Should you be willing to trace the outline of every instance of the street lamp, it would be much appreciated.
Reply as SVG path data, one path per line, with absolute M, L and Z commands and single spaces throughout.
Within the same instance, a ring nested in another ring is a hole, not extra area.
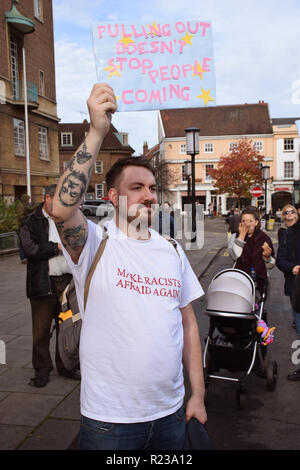
M 188 201 L 190 201 L 190 199 L 191 193 L 190 195 L 191 190 L 190 185 L 191 187 L 191 183 L 192 167 L 192 163 L 190 160 L 186 160 L 184 163 L 184 173 L 186 180 L 187 178 L 188 185 L 188 189 L 187 193 L 188 197 Z
M 265 184 L 265 206 L 266 216 L 267 214 L 267 182 L 270 178 L 270 167 L 268 166 L 264 166 L 261 168 L 261 172 L 262 180 L 264 180 Z
M 26 161 L 26 169 L 27 189 L 27 193 L 30 198 L 31 196 L 31 190 L 30 167 L 29 138 L 28 110 L 27 93 L 27 87 L 26 64 L 24 36 L 23 38 L 22 56 L 23 58 L 23 70 L 24 102 L 25 125 Z M 30 19 L 23 16 L 17 9 L 15 4 L 17 0 L 12 0 L 12 5 L 11 10 L 5 13 L 5 21 L 16 29 L 20 33 L 23 35 L 32 33 L 35 29 L 35 25 L 34 21 Z
M 196 209 L 195 186 L 195 155 L 199 153 L 199 134 L 200 130 L 194 126 L 189 128 L 185 129 L 186 135 L 186 153 L 191 156 L 191 175 L 192 195 L 191 193 L 192 199 L 192 231 L 195 235 L 196 231 Z

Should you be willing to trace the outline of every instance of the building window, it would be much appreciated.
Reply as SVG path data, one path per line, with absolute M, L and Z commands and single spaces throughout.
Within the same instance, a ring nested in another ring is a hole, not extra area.
M 42 9 L 42 0 L 34 0 L 34 15 L 37 19 L 41 21 L 43 20 Z
M 44 127 L 40 126 L 39 127 L 38 131 L 39 147 L 40 159 L 44 159 L 47 160 L 49 159 L 48 148 L 48 129 Z
M 63 161 L 63 171 L 64 171 L 68 168 L 69 162 L 70 161 Z
M 284 178 L 293 178 L 294 176 L 294 162 L 284 162 Z
M 62 132 L 61 135 L 61 146 L 72 146 L 72 133 L 70 132 Z
M 284 151 L 293 151 L 294 149 L 294 139 L 289 138 L 285 138 L 284 141 Z
M 44 96 L 45 92 L 44 81 L 44 72 L 41 70 L 39 70 L 39 94 L 43 96 Z
M 104 184 L 97 184 L 96 183 L 95 188 L 96 199 L 102 199 L 104 196 Z
M 263 150 L 263 142 L 261 141 L 254 141 L 254 149 L 258 152 L 262 152 Z
M 208 170 L 213 169 L 214 167 L 214 165 L 212 164 L 206 164 L 205 167 L 205 180 L 208 181 L 212 181 L 212 177 L 209 175 Z
M 207 153 L 213 153 L 214 151 L 214 147 L 213 143 L 205 143 L 204 148 L 204 152 Z
M 103 172 L 103 162 L 101 161 L 96 161 L 95 164 L 95 173 L 98 174 L 102 174 Z
M 236 142 L 230 142 L 229 145 L 229 150 L 230 152 L 234 150 L 234 149 L 238 147 L 238 143 Z
M 11 36 L 10 43 L 10 47 L 11 67 L 12 89 L 13 94 L 13 98 L 17 100 L 20 95 L 19 90 L 20 83 L 19 85 L 19 76 L 18 55 L 18 45 L 17 41 L 15 37 Z
M 180 154 L 182 154 L 186 155 L 186 144 L 180 144 Z
M 20 156 L 25 156 L 25 138 L 24 121 L 17 119 L 13 118 L 14 134 L 14 145 L 15 155 Z

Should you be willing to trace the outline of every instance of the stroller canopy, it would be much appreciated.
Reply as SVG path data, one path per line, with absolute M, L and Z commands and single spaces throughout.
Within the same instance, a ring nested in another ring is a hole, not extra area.
M 230 269 L 219 272 L 214 278 L 209 285 L 206 297 L 207 303 L 207 312 L 235 314 L 248 315 L 254 311 L 255 305 L 255 287 L 253 281 L 247 273 L 237 269 Z

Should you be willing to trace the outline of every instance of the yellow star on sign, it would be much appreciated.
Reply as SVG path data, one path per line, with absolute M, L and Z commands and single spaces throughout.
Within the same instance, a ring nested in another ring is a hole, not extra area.
M 188 44 L 192 45 L 191 39 L 193 38 L 193 35 L 189 35 L 188 32 L 186 32 L 186 36 L 182 38 L 179 39 L 183 40 L 186 44 Z
M 161 36 L 161 34 L 159 34 L 159 31 L 155 21 L 154 21 L 152 25 L 149 25 L 148 26 L 150 30 L 151 31 L 147 34 L 150 35 Z M 151 28 L 149 27 L 151 26 Z
M 210 101 L 216 101 L 211 97 L 210 96 L 210 89 L 205 91 L 201 86 L 202 94 L 203 95 L 198 95 L 197 98 L 200 98 L 204 100 L 204 105 L 206 106 L 209 100 Z
M 123 32 L 122 35 L 122 39 L 121 39 L 117 42 L 122 43 L 126 46 L 124 47 L 127 47 L 129 43 L 134 43 L 134 41 L 129 37 L 131 36 L 124 36 Z
M 109 72 L 109 74 L 108 78 L 111 78 L 113 76 L 121 76 L 120 71 L 120 65 L 112 65 L 114 66 L 109 66 L 105 68 L 104 69 L 104 70 Z
M 202 79 L 203 79 L 203 75 L 204 71 L 201 66 L 199 62 L 197 62 L 197 68 L 196 72 L 194 67 L 194 69 L 193 78 L 194 76 L 198 76 Z

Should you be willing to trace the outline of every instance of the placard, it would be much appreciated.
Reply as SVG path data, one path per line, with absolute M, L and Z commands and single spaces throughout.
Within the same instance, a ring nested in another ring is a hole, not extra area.
M 216 102 L 215 77 L 213 51 L 212 28 L 211 21 L 191 20 L 171 23 L 155 21 L 151 24 L 142 23 L 97 23 L 92 26 L 94 49 L 98 82 L 109 83 L 113 88 L 118 100 L 118 111 L 128 111 L 215 106 Z

